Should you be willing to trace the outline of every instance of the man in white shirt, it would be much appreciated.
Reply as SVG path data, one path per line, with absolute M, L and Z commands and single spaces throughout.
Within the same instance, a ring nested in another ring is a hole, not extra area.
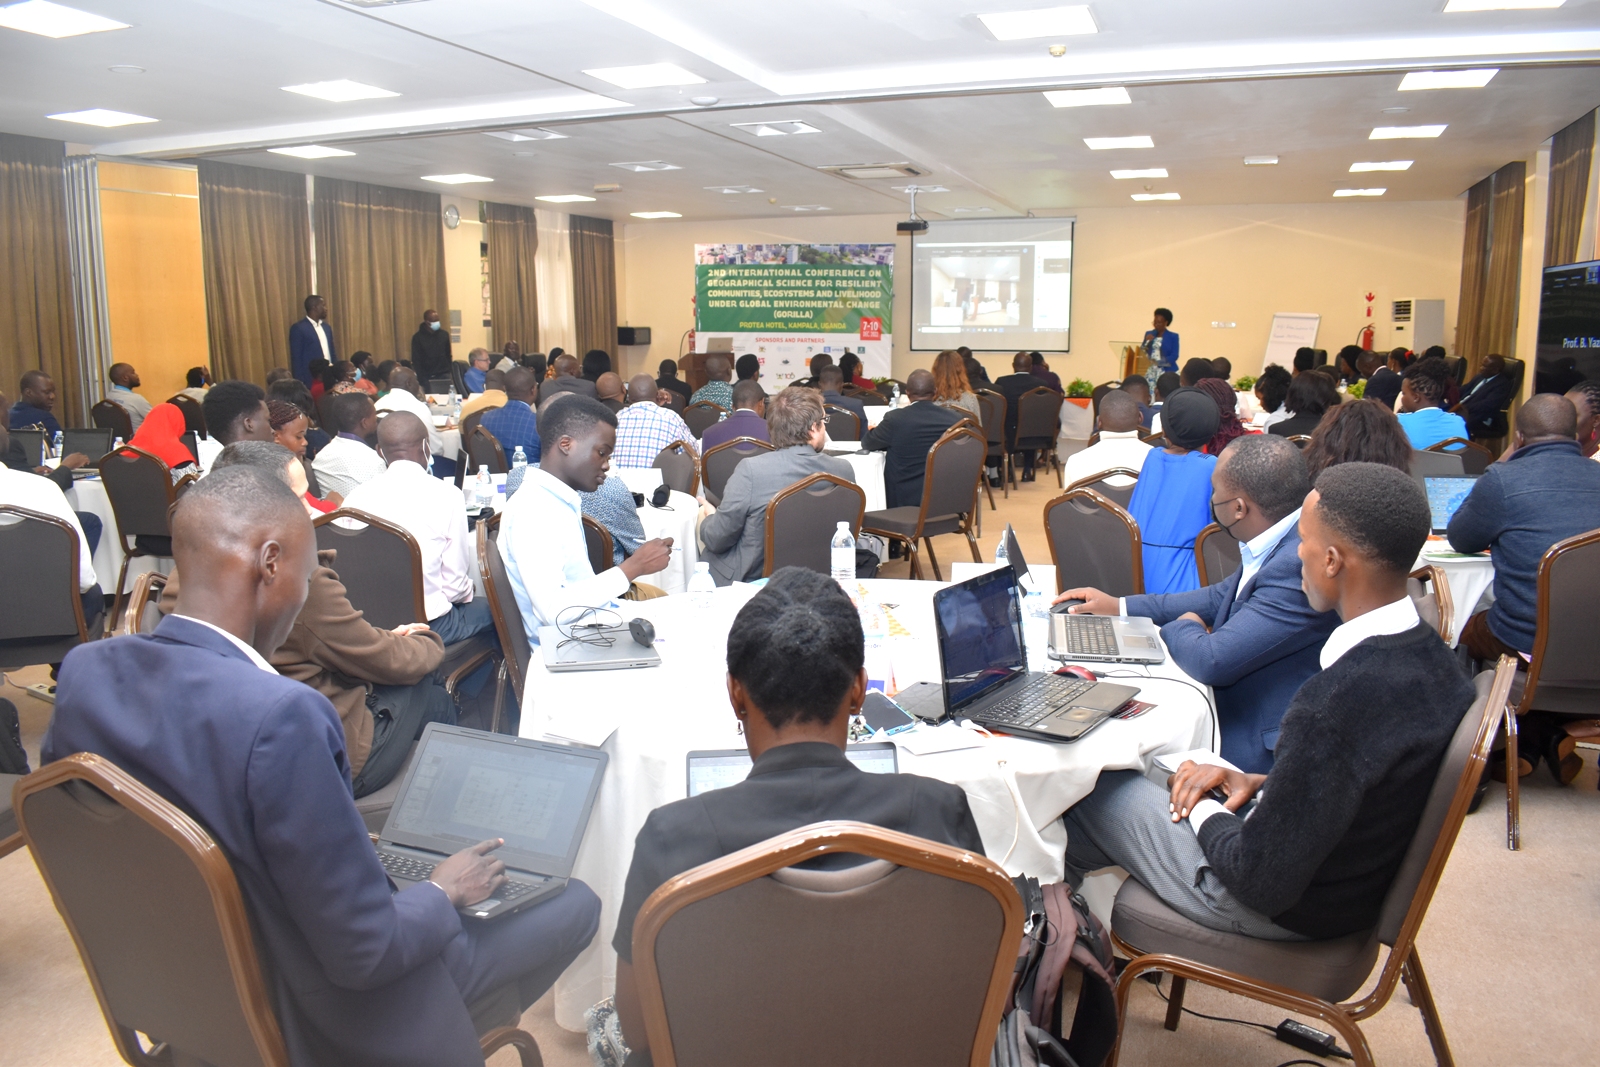
M 374 403 L 365 393 L 337 394 L 329 406 L 337 434 L 313 459 L 313 469 L 325 497 L 336 493 L 342 498 L 347 498 L 357 486 L 382 474 L 385 468 L 383 460 L 367 443 L 376 433 L 378 420 Z
M 137 431 L 152 408 L 151 402 L 134 391 L 142 385 L 138 372 L 128 363 L 116 363 L 109 369 L 108 376 L 111 384 L 106 398 L 122 407 L 129 415 L 133 431 Z
M 1122 468 L 1140 471 L 1151 446 L 1140 440 L 1141 417 L 1138 402 L 1130 392 L 1118 388 L 1102 396 L 1098 421 L 1100 441 L 1067 457 L 1064 466 L 1064 481 L 1068 488 L 1079 482 L 1095 478 L 1110 470 Z M 1107 480 L 1109 484 L 1120 487 L 1131 485 L 1134 480 L 1124 475 L 1119 475 Z
M 509 500 L 502 517 L 498 542 L 529 642 L 538 647 L 540 628 L 565 620 L 575 606 L 601 608 L 627 594 L 635 578 L 663 570 L 671 559 L 672 538 L 647 541 L 624 562 L 597 575 L 591 567 L 581 521 L 581 493 L 594 493 L 605 479 L 616 438 L 616 417 L 597 400 L 572 393 L 553 398 L 540 416 L 542 448 L 539 468 L 530 470 L 520 490 Z
M 203 402 L 212 383 L 209 371 L 203 367 L 192 367 L 186 373 L 186 387 L 179 391 L 180 395 L 188 396 L 197 402 Z
M 104 597 L 98 584 L 90 547 L 79 520 L 59 487 L 51 480 L 28 471 L 17 471 L 0 464 L 0 505 L 12 506 L 52 516 L 69 524 L 77 536 L 78 544 L 77 584 L 91 640 L 99 637 L 103 626 Z M 0 513 L 0 524 L 8 525 L 21 520 L 8 514 Z M 23 602 L 12 602 L 8 595 L 8 607 L 26 611 L 28 605 Z M 9 445 L 8 435 L 0 431 L 0 445 Z
M 389 375 L 389 391 L 377 400 L 375 406 L 380 416 L 395 411 L 405 411 L 415 415 L 422 421 L 427 431 L 427 445 L 430 456 L 443 456 L 443 439 L 432 423 L 432 412 L 425 401 L 419 397 L 420 389 L 416 373 L 409 368 L 397 367 Z
M 344 500 L 344 507 L 362 511 L 400 526 L 415 538 L 421 553 L 424 603 L 428 626 L 449 645 L 494 628 L 487 599 L 475 599 L 471 576 L 473 561 L 463 495 L 452 483 L 434 478 L 427 471 L 428 458 L 426 426 L 411 412 L 393 412 L 378 424 L 378 452 L 387 464 L 385 471 L 355 487 Z

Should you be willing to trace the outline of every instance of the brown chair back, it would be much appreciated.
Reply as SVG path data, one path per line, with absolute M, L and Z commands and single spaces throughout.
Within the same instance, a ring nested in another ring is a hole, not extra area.
M 491 474 L 505 474 L 509 469 L 504 451 L 500 443 L 489 430 L 480 425 L 474 425 L 470 438 L 465 438 L 468 452 L 470 473 L 476 473 L 479 469 L 487 467 Z
M 1129 506 L 1140 472 L 1131 468 L 1113 468 L 1096 474 L 1066 487 L 1067 489 L 1082 488 L 1091 488 L 1125 509 Z M 1112 484 L 1107 480 L 1113 477 L 1133 479 L 1130 484 L 1123 486 Z
M 1242 562 L 1240 544 L 1217 523 L 1212 523 L 1203 528 L 1196 537 L 1194 546 L 1199 582 L 1202 587 L 1218 583 L 1240 569 Z
M 587 514 L 581 517 L 590 565 L 596 575 L 613 568 L 614 550 L 613 540 L 607 528 Z
M 1029 390 L 1018 399 L 1018 414 L 1016 438 L 1019 442 L 1032 439 L 1047 439 L 1053 444 L 1060 430 L 1060 410 L 1063 399 L 1062 394 L 1046 387 L 1038 387 Z
M 183 414 L 185 419 L 186 431 L 201 436 L 206 435 L 207 431 L 201 403 L 188 394 L 180 393 L 168 399 L 167 403 L 174 404 Z
M 158 607 L 167 583 L 167 576 L 155 571 L 142 573 L 136 580 L 121 616 L 116 622 L 115 637 L 150 633 L 160 621 L 161 615 Z
M 828 435 L 833 441 L 861 441 L 864 432 L 861 419 L 850 409 L 837 405 L 825 404 L 824 409 Z
M 1309 435 L 1300 434 L 1287 436 L 1287 440 L 1301 450 L 1305 449 L 1312 439 Z
M 1429 564 L 1412 572 L 1408 577 L 1408 593 L 1416 608 L 1421 619 L 1431 627 L 1445 640 L 1449 642 L 1453 621 L 1453 599 L 1445 572 L 1437 565 Z
M 95 426 L 112 430 L 114 435 L 126 441 L 132 437 L 133 431 L 131 417 L 125 408 L 111 400 L 105 399 L 93 405 L 90 412 L 91 420 Z
M 11 505 L 0 505 L 0 589 L 4 589 L 8 608 L 0 612 L 0 667 L 12 668 L 59 661 L 66 651 L 90 639 L 78 589 L 80 549 L 78 532 L 64 519 Z
M 337 552 L 333 566 L 352 603 L 376 629 L 391 629 L 409 623 L 426 623 L 421 552 L 414 537 L 402 527 L 357 509 L 342 508 L 313 520 L 318 551 L 333 550 Z M 360 524 L 351 527 L 338 519 Z
M 1541 559 L 1537 578 L 1536 635 L 1519 714 L 1533 709 L 1591 715 L 1600 703 L 1600 657 L 1596 657 L 1591 618 L 1594 604 L 1600 601 L 1600 529 L 1568 538 L 1553 545 Z
M 970 425 L 958 423 L 945 432 L 930 448 L 927 461 L 921 510 L 923 523 L 938 518 L 963 516 L 963 528 L 970 531 L 979 503 L 979 488 L 987 447 L 983 435 Z
M 860 487 L 833 475 L 819 472 L 783 489 L 770 500 L 766 508 L 764 577 L 785 566 L 798 566 L 825 574 L 831 574 L 831 539 L 839 521 L 847 522 L 853 536 L 858 536 L 865 509 L 865 493 Z
M 1425 451 L 1459 456 L 1462 461 L 1464 475 L 1477 476 L 1483 474 L 1495 460 L 1495 455 L 1490 449 L 1476 442 L 1464 438 L 1452 437 L 1429 446 Z
M 138 536 L 171 537 L 167 513 L 179 494 L 172 481 L 170 469 L 159 457 L 131 445 L 126 445 L 100 458 L 97 465 L 116 521 L 118 533 L 125 546 L 130 539 Z
M 686 406 L 682 413 L 683 420 L 695 438 L 700 439 L 707 428 L 718 423 L 727 413 L 727 409 L 709 401 L 699 401 Z
M 480 574 L 502 648 L 504 665 L 517 705 L 521 707 L 531 653 L 522 618 L 497 541 L 501 516 L 495 514 L 477 524 L 478 549 Z
M 700 467 L 698 458 L 692 448 L 683 441 L 674 441 L 660 451 L 651 466 L 663 471 L 663 481 L 674 491 L 694 495 L 699 487 Z
M 668 389 L 666 391 L 668 395 L 668 407 L 681 416 L 684 412 L 688 403 L 687 399 L 679 391 Z
M 704 453 L 700 462 L 706 500 L 714 506 L 719 506 L 729 480 L 736 466 L 743 461 L 757 455 L 772 452 L 773 448 L 769 442 L 749 437 L 740 437 L 715 446 Z
M 865 389 L 847 383 L 842 391 L 842 395 L 860 400 L 864 406 L 885 406 L 889 405 L 889 400 L 875 388 L 871 389 Z
M 794 830 L 678 875 L 657 889 L 642 906 L 633 929 L 633 961 L 651 1053 L 658 1067 L 724 1067 L 902 1063 L 930 1067 L 977 1067 L 988 1064 L 1022 936 L 1022 905 L 1010 880 L 993 860 L 881 827 L 851 822 L 824 822 Z M 798 869 L 794 865 L 832 852 L 868 857 L 870 862 L 838 871 Z M 900 998 L 892 1011 L 862 1010 L 862 990 L 913 988 L 918 995 Z
M 1057 575 L 1058 591 L 1081 587 L 1094 587 L 1116 597 L 1144 593 L 1141 540 L 1137 523 L 1125 509 L 1092 488 L 1071 488 L 1045 505 L 1044 522 Z
M 1000 456 L 1004 450 L 1004 429 L 1007 411 L 1007 401 L 1004 395 L 989 389 L 979 389 L 974 392 L 979 401 L 984 433 L 988 446 L 988 455 L 992 458 Z
M 887 400 L 891 399 L 897 386 L 903 395 L 905 391 L 905 383 L 897 379 L 888 378 L 875 384 L 876 391 Z

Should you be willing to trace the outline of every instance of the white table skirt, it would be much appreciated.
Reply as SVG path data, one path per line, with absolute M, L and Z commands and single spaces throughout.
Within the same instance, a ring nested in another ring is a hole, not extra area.
M 886 452 L 870 452 L 862 454 L 850 449 L 852 443 L 841 443 L 826 450 L 829 454 L 846 460 L 852 467 L 855 482 L 865 492 L 865 511 L 869 513 L 886 508 L 885 472 Z
M 1441 558 L 1429 555 L 1429 551 L 1449 552 L 1449 545 L 1443 542 L 1429 542 L 1419 556 L 1415 566 L 1419 568 L 1429 564 L 1437 565 L 1444 573 L 1450 589 L 1453 611 L 1448 642 L 1452 648 L 1457 645 L 1464 627 L 1473 614 L 1493 603 L 1494 566 L 1488 556 L 1475 556 L 1464 559 Z
M 597 892 L 603 905 L 599 934 L 556 985 L 556 1019 L 565 1029 L 583 1030 L 583 1012 L 614 989 L 615 955 L 610 948 L 634 840 L 650 810 L 686 796 L 685 757 L 690 750 L 744 747 L 727 701 L 724 679 L 726 636 L 737 610 L 754 592 L 748 585 L 718 589 L 709 608 L 697 611 L 686 595 L 623 605 L 623 615 L 653 620 L 662 666 L 648 670 L 548 674 L 536 655 L 530 666 L 521 723 L 522 736 L 601 745 L 612 757 L 573 873 Z M 978 736 L 976 747 L 919 756 L 901 747 L 901 769 L 959 784 L 966 792 L 987 853 L 1012 873 L 1026 872 L 1050 881 L 1061 879 L 1066 841 L 1060 814 L 1089 793 L 1102 769 L 1148 769 L 1153 755 L 1216 745 L 1216 728 L 1207 696 L 1168 661 L 1134 683 L 1156 707 L 1133 720 L 1108 722 L 1074 745 L 1056 745 L 1015 738 Z M 878 580 L 860 583 L 883 603 L 912 636 L 892 639 L 894 676 L 899 687 L 939 678 L 930 599 L 941 583 Z M 1028 619 L 1026 638 L 1035 670 L 1055 667 L 1044 656 L 1043 620 Z
M 112 508 L 103 483 L 98 477 L 76 479 L 71 489 L 65 494 L 73 510 L 94 514 L 100 518 L 103 527 L 100 539 L 93 556 L 94 569 L 103 594 L 114 595 L 117 591 L 117 578 L 125 555 Z M 136 557 L 128 565 L 127 583 L 130 588 L 138 575 L 151 571 L 171 572 L 172 560 L 158 560 L 153 557 Z

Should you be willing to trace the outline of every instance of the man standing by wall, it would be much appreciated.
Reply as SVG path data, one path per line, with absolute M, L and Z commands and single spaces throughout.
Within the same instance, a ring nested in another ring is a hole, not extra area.
M 429 309 L 424 312 L 422 323 L 411 341 L 411 359 L 413 367 L 425 385 L 429 379 L 449 377 L 452 360 L 450 335 L 442 326 L 437 310 Z
M 295 377 L 310 387 L 315 382 L 310 363 L 315 359 L 324 359 L 330 367 L 337 359 L 337 351 L 331 329 L 326 323 L 327 307 L 322 297 L 314 294 L 304 300 L 305 317 L 292 325 L 289 334 L 291 369 Z

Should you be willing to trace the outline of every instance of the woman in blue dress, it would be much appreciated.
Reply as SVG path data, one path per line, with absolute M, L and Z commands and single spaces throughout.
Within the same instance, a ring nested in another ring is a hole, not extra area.
M 1200 588 L 1193 545 L 1198 532 L 1213 521 L 1211 476 L 1217 460 L 1199 450 L 1216 434 L 1222 418 L 1215 402 L 1200 389 L 1182 388 L 1168 396 L 1162 410 L 1162 428 L 1168 447 L 1152 450 L 1146 457 L 1127 510 L 1138 523 L 1141 538 L 1145 594 L 1181 592 Z

